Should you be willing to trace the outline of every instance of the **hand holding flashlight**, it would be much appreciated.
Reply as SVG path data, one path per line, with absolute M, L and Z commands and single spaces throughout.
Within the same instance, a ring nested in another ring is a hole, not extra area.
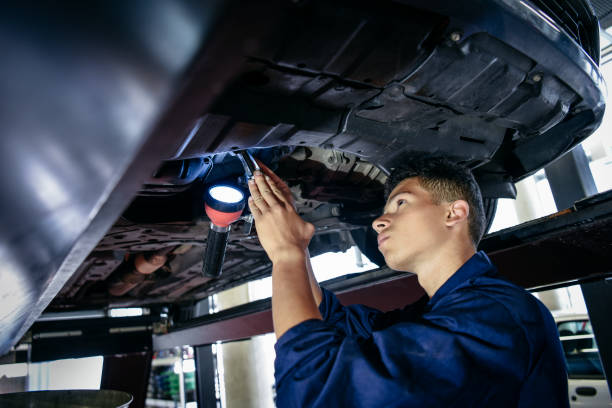
M 297 248 L 302 248 L 303 254 L 314 232 L 314 227 L 310 224 L 304 222 L 295 212 L 293 196 L 288 186 L 266 166 L 262 163 L 257 161 L 246 151 L 241 151 L 236 154 L 243 164 L 246 175 L 249 179 L 249 186 L 252 196 L 250 200 L 252 216 L 257 220 L 259 215 L 258 228 L 258 234 L 263 247 L 273 261 Z M 216 184 L 207 188 L 205 196 L 205 211 L 211 221 L 203 261 L 203 275 L 212 278 L 218 278 L 221 274 L 227 244 L 232 223 L 239 219 L 242 213 L 245 202 L 243 193 L 237 186 L 230 184 Z M 277 240 L 279 236 L 275 220 L 280 221 L 279 226 L 284 226 L 282 242 L 289 245 L 279 246 Z M 300 239 L 296 239 L 300 234 L 305 236 Z M 276 211 L 268 212 L 269 208 Z M 289 211 L 280 211 L 282 208 Z

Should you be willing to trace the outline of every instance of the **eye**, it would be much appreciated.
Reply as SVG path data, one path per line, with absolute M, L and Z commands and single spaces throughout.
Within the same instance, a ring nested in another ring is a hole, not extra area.
M 401 205 L 406 203 L 406 200 L 404 199 L 398 199 L 396 202 L 397 207 L 401 206 Z

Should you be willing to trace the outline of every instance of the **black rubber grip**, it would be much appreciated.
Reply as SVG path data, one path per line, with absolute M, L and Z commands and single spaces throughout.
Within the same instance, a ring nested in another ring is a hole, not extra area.
M 214 231 L 211 227 L 208 234 L 206 252 L 205 250 L 203 261 L 203 273 L 205 277 L 216 278 L 221 275 L 227 243 L 228 241 L 229 231 L 223 232 Z

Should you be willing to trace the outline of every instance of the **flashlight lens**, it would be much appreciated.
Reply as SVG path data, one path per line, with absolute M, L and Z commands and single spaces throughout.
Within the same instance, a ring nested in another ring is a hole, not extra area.
M 238 203 L 244 199 L 244 194 L 240 191 L 234 188 L 227 186 L 215 186 L 209 189 L 210 196 L 214 199 L 226 203 Z

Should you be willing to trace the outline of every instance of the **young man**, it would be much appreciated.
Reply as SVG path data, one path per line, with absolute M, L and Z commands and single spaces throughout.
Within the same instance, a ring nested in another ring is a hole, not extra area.
M 484 230 L 483 207 L 479 189 L 470 171 L 446 159 L 416 156 L 393 172 L 387 182 L 388 199 L 383 214 L 372 223 L 378 235 L 378 246 L 390 268 L 415 273 L 428 296 L 401 310 L 385 313 L 363 306 L 343 307 L 333 294 L 319 287 L 312 273 L 307 248 L 315 229 L 296 214 L 288 187 L 267 168 L 250 185 L 249 205 L 254 217 L 260 241 L 273 263 L 272 279 L 273 285 L 272 312 L 277 339 L 275 369 L 278 407 L 466 407 L 470 406 L 497 407 L 568 407 L 566 367 L 554 320 L 544 305 L 524 290 L 498 277 L 495 268 L 483 252 L 475 252 Z

